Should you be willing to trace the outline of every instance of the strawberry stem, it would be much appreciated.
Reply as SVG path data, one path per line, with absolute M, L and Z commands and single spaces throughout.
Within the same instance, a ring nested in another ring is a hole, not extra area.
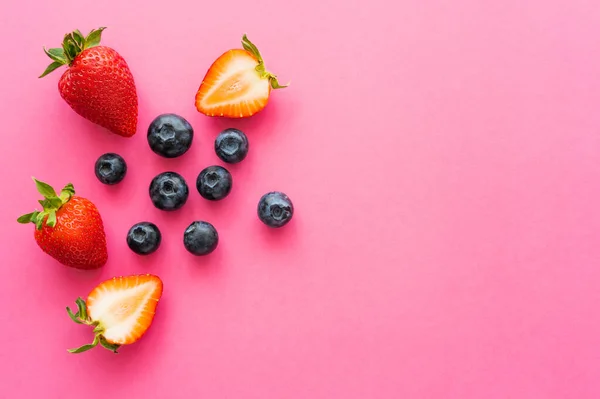
M 98 29 L 93 29 L 85 38 L 78 29 L 64 36 L 61 48 L 44 49 L 44 51 L 53 61 L 39 77 L 42 78 L 63 65 L 71 65 L 76 57 L 84 50 L 99 45 L 101 38 L 102 31 L 107 28 L 101 27 Z
M 43 209 L 42 211 L 35 210 L 34 212 L 20 216 L 16 221 L 23 224 L 34 223 L 38 230 L 42 229 L 44 222 L 50 227 L 55 227 L 57 220 L 56 213 L 64 204 L 68 202 L 75 193 L 74 187 L 71 183 L 67 184 L 61 191 L 59 196 L 51 186 L 34 178 L 33 178 L 38 192 L 45 198 L 39 202 Z
M 289 86 L 289 83 L 285 85 L 281 85 L 278 81 L 276 75 L 266 70 L 266 66 L 258 48 L 249 40 L 246 34 L 244 34 L 242 40 L 242 44 L 243 48 L 255 57 L 258 62 L 258 64 L 255 69 L 259 74 L 261 78 L 269 80 L 270 84 L 273 89 L 279 89 L 284 88 Z
M 105 331 L 104 327 L 97 321 L 92 321 L 89 317 L 87 310 L 87 306 L 84 300 L 80 296 L 76 301 L 78 308 L 77 313 L 73 313 L 69 307 L 66 307 L 67 312 L 72 321 L 78 324 L 82 324 L 94 327 L 93 331 L 94 335 L 94 339 L 92 343 L 83 345 L 77 348 L 70 349 L 66 350 L 70 353 L 81 353 L 94 348 L 99 344 L 106 349 L 116 353 L 120 346 L 119 345 L 108 342 L 104 336 L 102 335 Z

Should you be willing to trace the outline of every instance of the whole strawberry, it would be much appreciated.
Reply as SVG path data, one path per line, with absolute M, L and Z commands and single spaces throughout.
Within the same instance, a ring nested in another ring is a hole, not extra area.
M 94 269 L 102 267 L 107 262 L 107 250 L 106 239 L 102 220 L 97 208 L 93 203 L 86 199 L 75 195 L 74 186 L 69 183 L 58 196 L 54 189 L 47 184 L 34 179 L 38 191 L 45 198 L 39 201 L 44 210 L 26 214 L 17 219 L 19 223 L 35 223 L 34 238 L 41 249 L 63 265 L 80 269 Z
M 112 48 L 99 45 L 102 31 L 106 28 L 101 28 L 91 31 L 87 37 L 83 36 L 79 30 L 65 35 L 61 48 L 43 49 L 53 61 L 39 78 L 43 77 L 63 65 L 69 65 L 59 81 L 59 92 L 62 97 L 76 113 L 94 123 L 104 127 L 110 131 L 121 136 L 130 137 L 136 133 L 138 112 L 138 103 L 136 89 L 132 74 L 125 60 Z

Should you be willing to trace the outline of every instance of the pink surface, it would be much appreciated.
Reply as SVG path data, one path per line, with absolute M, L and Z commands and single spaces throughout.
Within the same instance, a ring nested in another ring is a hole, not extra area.
M 271 0 L 215 2 L 189 1 L 105 1 L 97 3 L 9 1 L 0 15 L 2 45 L 2 182 L 0 277 L 0 398 L 272 398 L 276 399 L 363 398 L 600 398 L 600 112 L 599 8 L 596 1 L 400 1 L 363 1 Z M 57 46 L 65 32 L 78 28 L 84 31 L 108 25 L 103 41 L 125 56 L 136 79 L 140 101 L 139 133 L 130 141 L 109 134 L 75 115 L 60 98 L 56 87 L 60 72 L 38 81 L 37 77 L 48 63 L 41 46 Z M 35 208 L 37 198 L 31 175 L 58 186 L 72 180 L 80 194 L 96 202 L 105 220 L 110 262 L 99 272 L 81 272 L 64 268 L 42 253 L 32 239 L 32 227 L 16 225 L 16 217 Z M 101 349 L 81 355 L 69 355 L 65 349 L 88 342 L 92 333 L 70 321 L 64 309 L 102 280 L 117 275 L 146 272 L 160 275 L 166 286 L 153 327 L 141 341 L 115 355 Z M 194 111 L 194 95 L 209 64 L 227 48 L 238 47 L 243 32 L 259 45 L 270 68 L 292 87 L 275 93 L 266 112 L 246 121 L 211 120 Z M 246 130 L 251 142 L 249 157 L 231 169 L 235 186 L 229 199 L 210 204 L 193 191 L 187 206 L 170 215 L 153 209 L 146 190 L 153 175 L 166 170 L 179 171 L 192 185 L 201 168 L 218 162 L 212 147 L 217 132 L 229 126 Z M 180 159 L 162 160 L 148 149 L 144 132 L 152 119 L 162 112 L 177 112 L 190 120 L 197 134 L 192 150 Z M 256 218 L 256 204 L 262 193 L 275 189 L 287 192 L 297 206 L 294 220 L 282 230 L 269 231 Z M 208 220 L 218 228 L 222 241 L 211 257 L 193 258 L 182 246 L 183 228 L 194 219 Z M 141 259 L 128 250 L 124 237 L 132 223 L 150 219 L 163 230 L 163 245 L 155 255 Z M 94 159 L 108 150 L 123 154 L 130 167 L 126 180 L 117 187 L 104 187 L 93 176 Z

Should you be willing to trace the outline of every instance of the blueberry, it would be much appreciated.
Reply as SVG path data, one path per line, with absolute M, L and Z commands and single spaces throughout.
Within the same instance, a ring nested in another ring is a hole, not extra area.
M 232 176 L 226 169 L 220 166 L 209 166 L 201 171 L 197 178 L 196 185 L 198 191 L 203 198 L 210 200 L 220 200 L 226 197 L 230 193 L 232 186 Z
M 210 223 L 203 221 L 194 221 L 185 230 L 183 239 L 185 248 L 191 253 L 198 256 L 202 255 L 206 255 L 214 251 L 217 247 L 219 238 L 215 227 Z
M 156 251 L 159 247 L 161 243 L 161 234 L 158 228 L 155 224 L 148 222 L 140 222 L 131 227 L 127 235 L 127 243 L 130 249 L 137 254 L 142 255 L 147 255 Z
M 259 219 L 268 226 L 277 228 L 285 225 L 293 218 L 294 208 L 292 203 L 288 196 L 280 192 L 269 192 L 261 197 L 257 210 Z
M 188 198 L 189 190 L 186 182 L 182 176 L 174 172 L 165 172 L 156 176 L 152 181 L 149 188 L 149 193 L 154 206 L 161 210 L 172 211 L 181 208 L 186 202 Z
M 217 137 L 215 141 L 215 150 L 218 157 L 223 161 L 227 163 L 237 163 L 242 161 L 247 155 L 249 146 L 247 137 L 241 130 L 230 128 L 222 131 Z
M 193 140 L 193 129 L 189 122 L 179 115 L 173 114 L 162 114 L 153 120 L 148 129 L 147 138 L 151 149 L 158 155 L 168 158 L 174 158 L 182 155 L 187 152 L 191 145 Z
M 98 180 L 104 184 L 111 185 L 117 184 L 123 180 L 127 171 L 127 166 L 125 161 L 120 155 L 112 153 L 107 153 L 100 156 L 95 163 L 95 173 Z

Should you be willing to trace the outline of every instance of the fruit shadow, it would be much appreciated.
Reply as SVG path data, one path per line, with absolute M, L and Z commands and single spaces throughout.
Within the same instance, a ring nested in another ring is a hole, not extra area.
M 77 137 L 90 145 L 86 147 L 101 149 L 102 153 L 107 152 L 106 148 L 130 148 L 135 145 L 135 141 L 137 134 L 130 137 L 126 137 L 120 136 L 111 132 L 107 129 L 99 125 L 90 122 L 80 117 L 70 119 L 70 130 L 85 132 L 81 138 Z
M 170 258 L 168 248 L 165 248 L 165 242 L 164 244 L 165 237 L 163 237 L 161 244 L 155 252 L 147 255 L 139 255 L 128 249 L 126 242 L 123 243 L 123 251 L 130 252 L 124 260 L 130 265 L 133 266 L 133 270 L 128 271 L 132 274 L 143 274 L 145 273 L 158 274 L 163 265 L 169 265 L 169 260 Z
M 231 200 L 231 192 L 227 197 L 220 200 L 208 200 L 201 197 L 196 191 L 196 194 L 199 198 L 199 212 L 205 216 L 198 218 L 214 224 L 214 215 L 218 215 L 224 212 L 232 212 L 232 206 L 228 200 Z
M 298 232 L 300 228 L 300 221 L 298 218 L 294 218 L 287 224 L 279 228 L 275 228 L 269 227 L 261 223 L 256 223 L 255 233 L 264 246 L 274 251 L 278 251 L 287 252 L 301 244 L 300 242 L 301 236 Z
M 200 256 L 196 256 L 186 252 L 185 255 L 188 272 L 191 278 L 200 278 L 206 280 L 214 280 L 221 277 L 225 266 L 226 258 L 226 250 L 223 243 L 224 239 L 221 235 L 219 238 L 219 243 L 216 249 L 211 254 Z
M 96 269 L 84 270 L 65 266 L 57 263 L 56 267 L 62 267 L 64 272 L 62 273 L 58 273 L 54 276 L 63 280 L 64 281 L 58 284 L 62 284 L 70 286 L 76 286 L 81 285 L 86 286 L 92 283 L 96 284 L 103 276 L 103 275 L 107 274 L 103 267 Z
M 151 164 L 159 171 L 156 174 L 169 171 L 181 174 L 181 170 L 191 163 L 200 156 L 196 151 L 193 143 L 191 148 L 181 156 L 173 158 L 168 158 L 162 157 L 149 150 L 148 159 Z M 191 182 L 186 179 L 186 183 L 190 186 Z
M 130 195 L 133 191 L 128 184 L 128 177 L 131 178 L 131 177 L 126 175 L 124 179 L 120 183 L 111 185 L 103 184 L 96 180 L 96 181 L 100 187 L 99 190 L 101 190 L 105 195 L 118 196 Z
M 272 102 L 264 109 L 251 117 L 241 118 L 209 117 L 208 118 L 208 123 L 212 128 L 214 126 L 215 136 L 224 129 L 231 128 L 239 129 L 247 134 L 251 131 L 271 131 L 269 128 L 262 129 L 260 128 L 272 124 L 275 120 L 279 119 L 278 107 L 276 102 Z

